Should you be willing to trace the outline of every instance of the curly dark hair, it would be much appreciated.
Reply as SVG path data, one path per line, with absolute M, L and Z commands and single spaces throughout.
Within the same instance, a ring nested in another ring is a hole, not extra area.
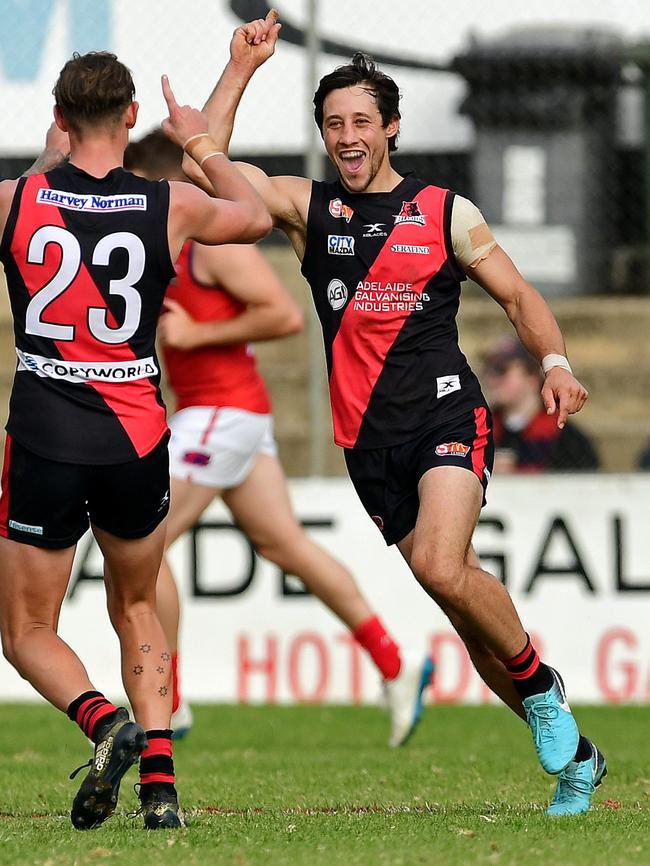
M 356 52 L 349 64 L 338 67 L 332 72 L 322 78 L 314 96 L 314 119 L 322 135 L 324 101 L 327 95 L 334 90 L 364 84 L 376 101 L 378 109 L 381 115 L 384 128 L 395 118 L 400 119 L 399 103 L 400 97 L 399 89 L 392 78 L 379 70 L 373 60 L 362 52 Z M 397 134 L 388 140 L 389 151 L 395 151 L 397 147 Z
M 118 120 L 135 96 L 135 89 L 130 70 L 110 52 L 100 51 L 81 55 L 75 52 L 70 60 L 63 67 L 53 90 L 55 101 L 67 122 L 73 129 L 78 130 L 84 126 L 93 126 Z

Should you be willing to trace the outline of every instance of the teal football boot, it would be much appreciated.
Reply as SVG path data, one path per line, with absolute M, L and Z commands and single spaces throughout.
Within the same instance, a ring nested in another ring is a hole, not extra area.
M 572 760 L 576 753 L 579 739 L 579 730 L 566 699 L 563 683 L 560 676 L 554 669 L 550 668 L 554 683 L 547 692 L 530 696 L 523 700 L 523 705 L 532 735 L 539 760 L 544 770 L 550 774 L 559 774 Z
M 592 753 L 590 757 L 582 761 L 571 761 L 559 775 L 555 795 L 546 813 L 550 816 L 568 816 L 584 813 L 589 810 L 593 794 L 607 774 L 607 765 L 604 757 L 592 742 L 591 744 Z

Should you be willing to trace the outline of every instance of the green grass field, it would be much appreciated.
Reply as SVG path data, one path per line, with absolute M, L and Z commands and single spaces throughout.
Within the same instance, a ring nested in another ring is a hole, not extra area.
M 379 708 L 197 707 L 193 733 L 176 747 L 177 780 L 190 825 L 183 831 L 148 833 L 128 812 L 136 808 L 134 769 L 124 779 L 118 813 L 98 830 L 82 833 L 71 828 L 67 812 L 81 777 L 69 782 L 68 773 L 89 756 L 86 740 L 62 714 L 43 706 L 0 705 L 0 864 L 46 866 L 142 866 L 228 864 L 235 866 L 344 866 L 464 866 L 468 864 L 593 866 L 650 865 L 650 772 L 648 746 L 650 708 L 578 708 L 577 715 L 584 732 L 596 740 L 607 756 L 610 771 L 589 814 L 571 819 L 547 819 L 542 808 L 553 792 L 553 781 L 538 768 L 527 729 L 506 711 L 495 707 L 430 707 L 411 743 L 398 751 L 386 748 L 388 718 Z

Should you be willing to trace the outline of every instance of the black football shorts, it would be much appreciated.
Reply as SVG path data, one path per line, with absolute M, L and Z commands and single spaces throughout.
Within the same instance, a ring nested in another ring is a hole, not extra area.
M 479 407 L 460 417 L 428 430 L 412 440 L 390 447 L 378 449 L 345 449 L 345 459 L 351 480 L 364 507 L 381 532 L 387 544 L 392 545 L 404 539 L 415 527 L 419 508 L 418 484 L 423 475 L 431 468 L 448 465 L 459 466 L 475 474 L 483 487 L 483 506 L 486 502 L 485 495 L 494 459 L 494 449 L 491 413 L 484 407 Z
M 7 435 L 0 500 L 0 536 L 42 548 L 59 549 L 74 545 L 88 529 L 90 523 L 111 534 L 126 539 L 142 538 L 151 533 L 166 516 L 169 506 L 169 482 L 168 435 L 146 456 L 122 464 L 106 465 L 81 465 L 53 461 L 34 454 Z

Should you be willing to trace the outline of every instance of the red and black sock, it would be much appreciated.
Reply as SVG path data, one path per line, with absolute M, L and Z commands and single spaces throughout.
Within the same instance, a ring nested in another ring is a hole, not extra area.
M 68 717 L 79 725 L 84 734 L 95 743 L 99 741 L 102 732 L 113 723 L 118 708 L 110 702 L 99 691 L 88 691 L 83 693 L 68 706 L 67 713 Z
M 180 704 L 180 688 L 178 672 L 178 653 L 174 652 L 171 657 L 172 673 L 173 700 L 172 703 L 172 713 L 176 712 Z
M 554 681 L 550 668 L 542 662 L 527 634 L 527 641 L 523 650 L 514 657 L 503 662 L 509 674 L 518 693 L 522 699 L 548 691 L 552 686 Z
M 362 647 L 368 652 L 384 679 L 389 680 L 396 678 L 400 672 L 401 662 L 398 646 L 386 631 L 378 616 L 373 616 L 356 627 L 353 632 L 353 636 Z
M 174 785 L 175 781 L 174 767 L 172 755 L 172 730 L 152 730 L 146 731 L 148 745 L 142 753 L 140 760 L 140 777 L 141 789 L 149 785 L 168 787 L 170 791 L 175 793 Z

